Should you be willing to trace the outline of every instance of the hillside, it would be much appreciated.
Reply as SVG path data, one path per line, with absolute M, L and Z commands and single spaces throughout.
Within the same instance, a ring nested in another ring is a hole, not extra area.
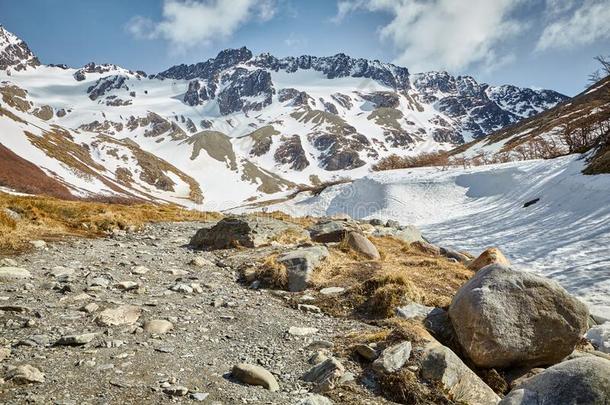
M 596 148 L 598 161 L 585 171 L 590 174 L 608 172 L 607 158 L 604 154 L 607 150 L 607 141 L 610 131 L 610 77 L 606 77 L 573 98 L 545 111 L 495 132 L 485 138 L 468 143 L 453 150 L 451 155 L 458 157 L 476 158 L 486 161 L 524 160 L 542 158 L 552 158 L 571 153 L 584 153 Z
M 308 184 L 340 177 L 359 177 L 367 173 L 371 165 L 385 156 L 451 148 L 517 122 L 567 99 L 554 91 L 482 84 L 468 76 L 452 76 L 445 72 L 411 73 L 407 68 L 371 60 L 355 59 L 343 54 L 327 57 L 306 56 L 278 58 L 268 54 L 254 55 L 246 48 L 224 50 L 211 60 L 191 65 L 178 65 L 156 74 L 128 70 L 115 65 L 90 63 L 80 68 L 41 64 L 22 40 L 0 27 L 0 78 L 3 97 L 2 146 L 40 169 L 57 184 L 50 188 L 77 196 L 100 194 L 178 202 L 186 205 L 211 204 L 208 208 L 234 206 L 248 199 L 285 191 L 297 184 Z M 42 128 L 30 131 L 37 137 L 47 134 L 44 141 L 26 134 L 26 127 Z M 70 157 L 58 158 L 58 149 L 69 150 Z M 4 179 L 5 185 L 15 187 L 18 182 Z M 240 187 L 226 188 L 229 183 Z

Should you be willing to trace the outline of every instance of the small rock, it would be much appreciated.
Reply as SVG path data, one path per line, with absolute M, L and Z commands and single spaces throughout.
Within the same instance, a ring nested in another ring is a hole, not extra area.
M 295 292 L 304 290 L 309 286 L 311 275 L 320 262 L 326 258 L 329 253 L 327 248 L 323 246 L 314 246 L 312 247 L 302 248 L 281 255 L 277 258 L 277 262 L 284 265 L 286 268 L 288 279 L 288 286 L 289 290 Z
M 297 306 L 297 310 L 298 309 L 305 312 L 314 313 L 322 313 L 322 310 L 318 307 L 314 305 L 302 304 L 298 304 Z
M 29 271 L 25 269 L 16 267 L 0 267 L 0 283 L 6 282 L 10 282 L 14 281 L 23 280 L 31 278 L 31 275 Z
M 49 274 L 54 277 L 56 278 L 60 278 L 73 275 L 76 271 L 74 269 L 68 268 L 61 266 L 57 266 L 52 269 Z
M 133 274 L 138 275 L 144 275 L 148 273 L 151 270 L 144 266 L 135 266 L 131 271 Z
M 373 361 L 377 359 L 378 357 L 378 352 L 372 347 L 368 345 L 364 344 L 358 344 L 353 347 L 355 352 L 365 359 L 369 361 Z
M 10 348 L 0 347 L 0 363 L 11 355 L 11 350 Z
M 43 249 L 47 247 L 47 243 L 45 241 L 41 240 L 34 240 L 28 242 L 36 249 Z
M 138 289 L 140 287 L 139 283 L 131 281 L 123 281 L 116 284 L 116 287 L 124 291 L 129 291 Z
M 289 334 L 295 336 L 304 336 L 314 334 L 318 332 L 318 328 L 308 327 L 290 327 L 288 331 Z
M 477 271 L 489 265 L 493 264 L 497 264 L 506 266 L 510 266 L 510 262 L 498 248 L 493 247 L 487 249 L 483 252 L 475 259 L 468 264 L 468 268 L 472 270 Z
M 373 368 L 381 372 L 391 373 L 396 371 L 403 367 L 410 357 L 412 346 L 410 341 L 405 341 L 396 345 L 386 348 L 372 364 Z
M 356 232 L 349 232 L 346 237 L 345 242 L 351 249 L 361 254 L 370 259 L 375 260 L 380 259 L 380 255 L 378 250 L 374 244 L 370 240 L 364 236 Z
M 23 365 L 15 367 L 9 367 L 6 375 L 6 379 L 12 381 L 17 384 L 44 383 L 45 379 L 45 375 L 41 371 L 35 367 L 25 364 L 27 365 Z
M 262 386 L 271 391 L 279 391 L 279 385 L 275 377 L 268 371 L 262 367 L 244 363 L 241 364 L 235 365 L 232 370 L 232 376 L 239 381 L 246 384 Z
M 182 397 L 187 395 L 189 391 L 190 390 L 186 387 L 177 385 L 175 386 L 170 386 L 163 389 L 164 393 L 171 396 Z
M 91 342 L 96 336 L 96 333 L 85 333 L 87 334 L 74 335 L 70 335 L 64 336 L 55 342 L 55 345 L 66 346 L 77 346 L 84 345 Z
M 90 281 L 89 286 L 90 287 L 96 287 L 107 288 L 111 282 L 107 279 L 102 277 L 95 277 Z
M 421 304 L 416 303 L 412 303 L 405 306 L 396 308 L 396 315 L 401 318 L 410 320 L 419 319 L 423 319 L 429 316 L 437 308 L 425 306 Z
M 339 287 L 326 287 L 328 288 L 324 288 L 319 291 L 321 295 L 335 295 L 343 293 L 345 290 L 345 288 Z
M 149 320 L 144 323 L 143 328 L 146 332 L 153 334 L 164 334 L 168 332 L 173 328 L 173 324 L 166 320 Z
M 97 323 L 102 326 L 113 326 L 134 324 L 139 318 L 142 311 L 140 307 L 129 305 L 122 305 L 113 309 L 106 309 L 101 312 L 96 319 Z
M 99 309 L 99 305 L 95 303 L 89 303 L 81 308 L 82 311 L 90 314 L 95 312 Z
M 200 401 L 200 402 L 204 401 L 209 397 L 209 393 L 204 393 L 198 392 L 194 393 L 191 393 L 189 397 L 195 401 Z
M 326 397 L 320 395 L 314 394 L 312 394 L 307 397 L 300 400 L 295 404 L 298 405 L 333 405 L 333 401 Z
M 190 260 L 188 264 L 197 267 L 213 267 L 214 265 L 212 262 L 200 256 L 197 256 Z
M 193 289 L 190 285 L 183 283 L 178 283 L 170 287 L 170 290 L 176 292 L 188 294 L 193 293 Z
M 302 378 L 303 380 L 314 384 L 314 390 L 317 392 L 327 392 L 333 389 L 337 386 L 339 381 L 345 372 L 345 368 L 338 360 L 333 357 L 331 357 L 319 364 L 314 366 L 304 374 Z

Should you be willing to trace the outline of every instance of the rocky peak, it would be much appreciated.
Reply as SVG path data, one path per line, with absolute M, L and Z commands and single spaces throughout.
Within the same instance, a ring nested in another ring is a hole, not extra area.
M 0 69 L 5 70 L 9 68 L 12 68 L 17 71 L 26 69 L 28 67 L 35 67 L 40 65 L 38 58 L 33 54 L 25 42 L 12 33 L 8 31 L 0 24 Z
M 161 78 L 182 79 L 186 80 L 201 79 L 214 79 L 216 75 L 222 71 L 251 59 L 253 53 L 245 47 L 237 49 L 227 49 L 220 52 L 216 57 L 200 63 L 188 65 L 183 64 L 174 66 L 167 70 L 156 75 Z

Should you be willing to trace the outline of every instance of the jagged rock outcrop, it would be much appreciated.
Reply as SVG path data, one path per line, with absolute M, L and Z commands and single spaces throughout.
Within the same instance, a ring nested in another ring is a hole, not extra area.
M 129 88 L 126 84 L 126 77 L 118 75 L 113 75 L 98 79 L 95 84 L 89 87 L 87 91 L 91 100 L 96 100 L 107 93 L 113 90 L 122 89 L 129 91 Z
M 26 43 L 0 25 L 0 70 L 15 69 L 13 70 L 20 71 L 26 69 L 29 67 L 35 67 L 40 65 L 40 61 L 38 59 L 31 51 Z

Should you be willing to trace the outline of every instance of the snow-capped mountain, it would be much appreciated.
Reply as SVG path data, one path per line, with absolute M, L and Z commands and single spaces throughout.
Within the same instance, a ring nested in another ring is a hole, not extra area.
M 23 41 L 0 27 L 0 85 L 3 99 L 0 105 L 0 144 L 19 157 L 32 163 L 73 193 L 117 195 L 198 204 L 201 198 L 226 206 L 265 194 L 286 190 L 298 183 L 311 183 L 341 176 L 358 177 L 364 175 L 377 160 L 391 154 L 411 154 L 443 148 L 448 149 L 483 136 L 564 101 L 566 97 L 554 91 L 482 84 L 468 76 L 455 77 L 444 72 L 410 73 L 407 68 L 340 54 L 329 57 L 308 56 L 277 58 L 269 54 L 254 55 L 246 48 L 224 50 L 211 60 L 191 65 L 177 65 L 153 76 L 108 64 L 90 63 L 77 70 L 63 65 L 42 65 Z

